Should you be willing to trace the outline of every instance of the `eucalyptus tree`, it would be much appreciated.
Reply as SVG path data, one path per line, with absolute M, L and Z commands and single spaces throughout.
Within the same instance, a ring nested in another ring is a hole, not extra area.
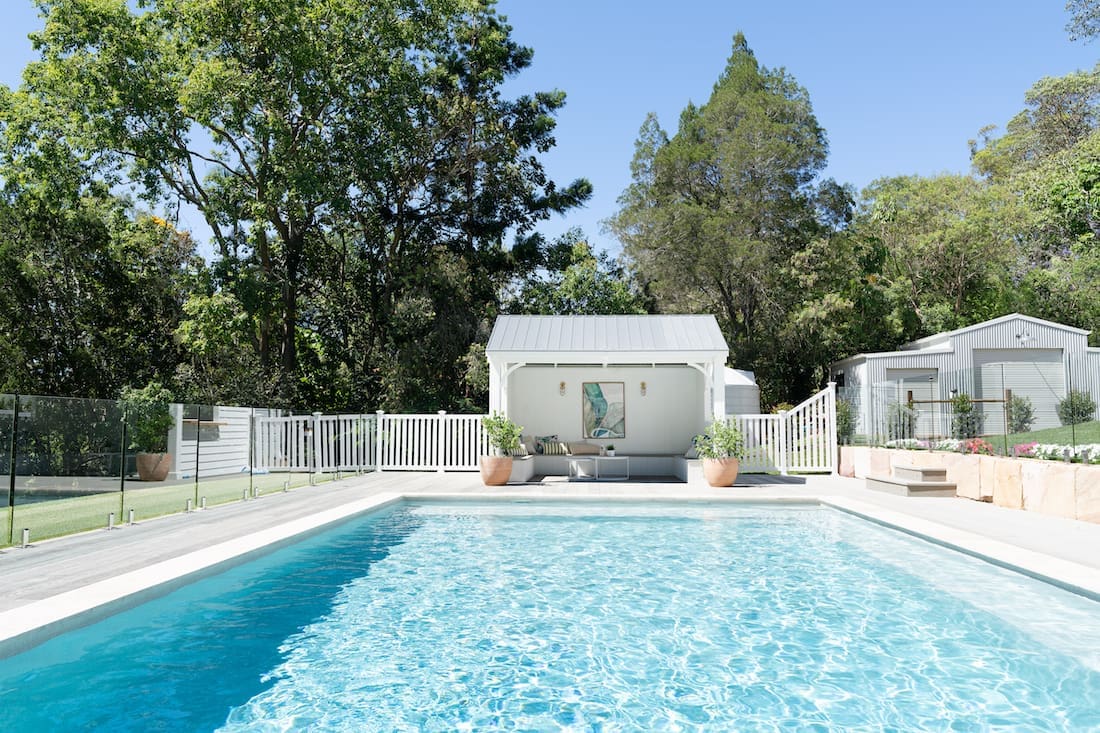
M 775 372 L 789 356 L 775 337 L 787 320 L 794 296 L 789 265 L 792 256 L 845 218 L 844 211 L 825 213 L 822 209 L 850 206 L 830 182 L 823 197 L 817 179 L 827 159 L 826 135 L 813 113 L 808 93 L 786 70 L 762 67 L 739 32 L 725 68 L 704 106 L 688 105 L 681 114 L 677 131 L 670 137 L 651 114 L 641 128 L 632 165 L 633 182 L 619 199 L 620 209 L 607 225 L 620 239 L 638 277 L 653 291 L 661 310 L 716 312 L 731 345 L 732 361 Z
M 385 352 L 386 333 L 402 299 L 431 287 L 432 253 L 447 251 L 462 259 L 474 253 L 473 270 L 501 267 L 500 234 L 511 227 L 523 229 L 549 213 L 585 199 L 588 185 L 583 181 L 559 190 L 547 179 L 534 154 L 553 145 L 551 114 L 563 103 L 563 94 L 548 93 L 507 103 L 499 97 L 502 80 L 530 63 L 530 51 L 513 44 L 489 1 L 472 0 L 240 0 L 146 0 L 134 8 L 125 0 L 37 0 L 46 26 L 32 38 L 42 58 L 26 69 L 22 96 L 59 111 L 55 134 L 86 154 L 109 183 L 134 182 L 151 201 L 175 200 L 198 208 L 213 234 L 223 289 L 256 324 L 251 331 L 261 369 L 275 378 L 283 402 L 297 401 L 303 381 L 299 348 L 309 351 L 310 366 L 375 373 L 386 366 L 380 359 L 349 364 L 332 343 L 331 332 L 356 330 L 326 308 L 340 303 L 328 286 L 330 278 L 347 278 L 334 288 L 368 312 L 371 332 L 364 340 L 345 338 L 340 346 L 350 350 L 366 342 Z M 332 262 L 345 244 L 350 258 Z

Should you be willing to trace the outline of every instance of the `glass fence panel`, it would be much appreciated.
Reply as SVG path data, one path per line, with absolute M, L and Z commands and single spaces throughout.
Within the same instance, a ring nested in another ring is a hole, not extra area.
M 186 442 L 186 405 L 172 404 L 167 407 L 171 419 L 163 422 L 158 414 L 155 425 L 148 421 L 150 416 L 142 414 L 127 415 L 128 429 L 140 432 L 152 428 L 152 434 L 130 444 L 136 453 L 129 464 L 124 493 L 124 514 L 127 521 L 132 510 L 136 521 L 186 511 L 188 498 L 194 501 L 195 478 L 192 447 Z
M 852 442 L 920 448 L 956 449 L 1010 455 L 1031 456 L 1035 445 L 1048 446 L 1046 453 L 1056 453 L 1059 445 L 1069 460 L 1086 460 L 1082 452 L 1086 449 L 1100 456 L 1100 351 L 1065 359 L 1054 350 L 1023 359 L 980 362 L 973 369 L 954 371 L 910 370 L 913 374 L 864 386 L 856 385 L 838 390 L 838 397 L 850 405 Z M 838 429 L 842 410 L 838 406 Z
M 11 533 L 10 523 L 12 518 L 11 507 L 11 482 L 12 454 L 11 441 L 17 407 L 15 403 L 16 399 L 15 395 L 3 394 L 0 398 L 0 475 L 2 479 L 0 486 L 0 507 L 4 507 L 0 517 L 3 523 L 0 531 L 0 548 L 11 543 Z
M 247 407 L 192 405 L 186 415 L 184 437 L 196 452 L 195 474 L 197 478 L 195 505 L 215 506 L 252 497 L 252 467 L 250 457 L 252 410 Z
M 1064 432 L 1068 432 L 1068 443 L 1073 449 L 1072 459 L 1095 463 L 1100 461 L 1100 349 L 1080 355 L 1070 360 L 1067 370 L 1068 391 L 1066 396 L 1059 405 L 1058 411 Z
M 123 421 L 116 401 L 45 397 L 21 397 L 18 401 L 18 418 L 16 424 L 15 458 L 16 488 L 8 536 L 9 543 L 19 542 L 23 528 L 29 529 L 31 541 L 105 527 L 112 512 L 118 522 L 122 465 Z

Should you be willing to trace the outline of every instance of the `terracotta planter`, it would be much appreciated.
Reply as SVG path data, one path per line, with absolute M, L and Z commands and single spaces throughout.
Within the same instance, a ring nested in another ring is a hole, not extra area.
M 138 453 L 135 457 L 137 471 L 141 481 L 165 481 L 171 465 L 171 453 Z
M 511 456 L 480 456 L 480 472 L 484 484 L 488 486 L 499 486 L 507 484 L 511 474 L 513 460 Z
M 704 476 L 710 486 L 719 487 L 725 487 L 732 486 L 738 474 L 740 461 L 736 458 L 703 458 L 702 463 Z

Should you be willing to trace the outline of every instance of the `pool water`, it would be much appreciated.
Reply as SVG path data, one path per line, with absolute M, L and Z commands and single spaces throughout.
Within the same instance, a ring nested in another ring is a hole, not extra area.
M 1100 730 L 1100 604 L 827 508 L 764 507 L 501 504 L 407 505 L 342 526 L 0 662 L 0 722 L 26 730 L 482 730 L 498 728 L 533 730 Z

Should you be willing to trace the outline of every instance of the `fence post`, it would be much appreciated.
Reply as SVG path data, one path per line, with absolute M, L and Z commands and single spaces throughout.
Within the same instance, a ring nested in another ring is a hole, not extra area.
M 367 424 L 364 416 L 361 412 L 357 417 L 356 429 L 355 454 L 356 471 L 357 475 L 362 473 L 364 460 L 369 453 L 369 442 L 363 440 L 364 435 L 369 436 L 369 431 L 365 431 Z
M 310 449 L 312 458 L 311 465 L 312 471 L 319 474 L 322 470 L 324 465 L 323 458 L 320 451 L 321 440 L 320 425 L 321 412 L 311 412 L 312 438 Z
M 827 418 L 829 425 L 828 435 L 829 437 L 829 453 L 831 464 L 831 475 L 839 475 L 839 447 L 838 430 L 836 412 L 836 383 L 832 381 L 828 382 L 827 411 Z
M 788 411 L 782 410 L 779 413 L 780 432 L 779 463 L 780 474 L 784 476 L 788 475 L 788 467 L 787 444 L 789 432 L 788 425 Z
M 382 462 L 383 454 L 383 422 L 384 410 L 376 410 L 376 434 L 375 457 L 375 472 L 383 472 Z
M 446 453 L 446 436 L 445 432 L 447 424 L 446 416 L 447 414 L 445 410 L 438 410 L 438 431 L 437 444 L 437 472 L 441 473 L 444 472 L 444 461 Z

